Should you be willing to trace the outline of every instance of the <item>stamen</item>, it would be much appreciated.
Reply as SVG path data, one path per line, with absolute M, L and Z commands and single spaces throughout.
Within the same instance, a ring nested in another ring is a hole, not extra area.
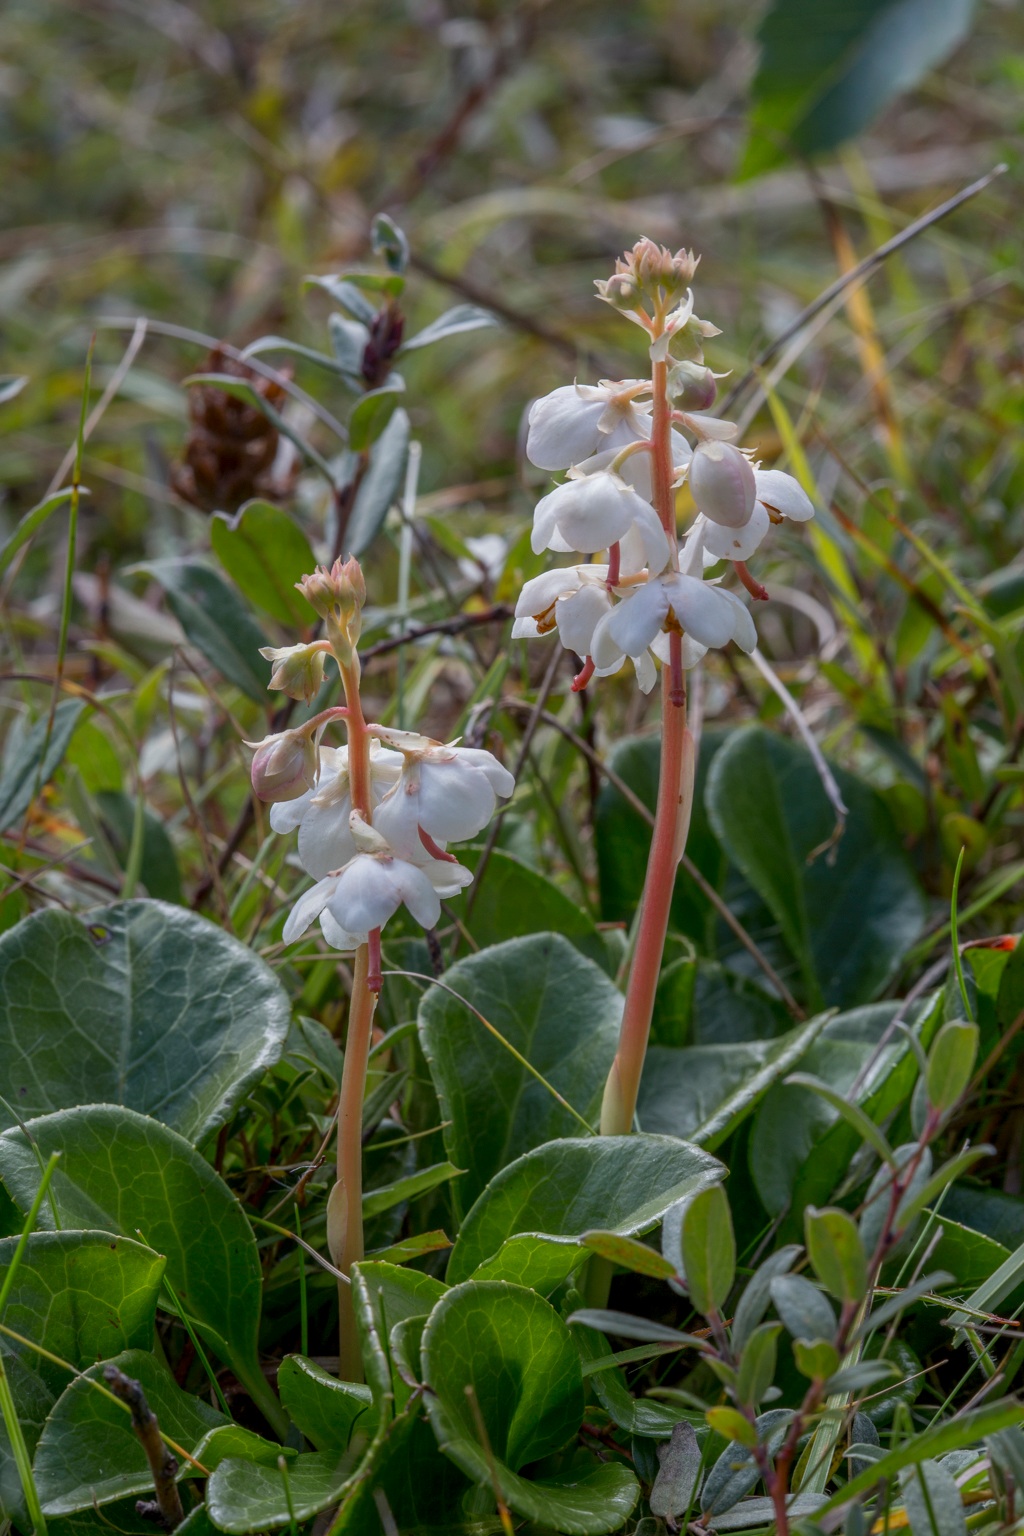
M 420 826 L 418 830 L 420 840 L 425 849 L 433 858 L 444 861 L 458 863 L 456 856 L 441 849 L 435 840 Z
M 369 932 L 367 941 L 368 949 L 368 961 L 367 986 L 368 990 L 379 996 L 382 986 L 381 935 L 381 929 L 377 927 Z
M 582 670 L 575 676 L 571 685 L 571 690 L 575 693 L 583 691 L 595 673 L 595 664 L 591 656 L 587 656 Z
M 745 562 L 736 560 L 735 567 L 743 585 L 755 600 L 769 601 L 769 593 L 765 586 L 757 581 L 750 573 Z

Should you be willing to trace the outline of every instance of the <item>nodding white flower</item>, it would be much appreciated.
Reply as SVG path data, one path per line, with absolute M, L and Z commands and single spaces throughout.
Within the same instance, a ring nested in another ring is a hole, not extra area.
M 612 381 L 604 380 L 598 386 L 572 385 L 559 387 L 530 406 L 526 454 L 532 463 L 544 470 L 564 470 L 604 448 L 622 448 L 635 439 L 650 435 L 642 430 L 643 415 L 650 411 L 650 405 L 637 404 L 635 396 L 650 389 L 650 382 L 637 380 Z
M 653 494 L 651 455 L 646 451 L 637 451 L 622 459 L 615 472 L 645 500 L 651 502 Z M 687 439 L 673 428 L 670 435 L 674 485 L 681 482 L 690 464 L 693 451 Z M 622 448 L 606 448 L 573 466 L 578 475 L 588 475 L 611 468 Z M 641 421 L 641 431 L 638 440 L 649 441 L 651 428 L 649 417 Z
M 704 547 L 714 562 L 719 559 L 746 561 L 755 551 L 772 525 L 786 519 L 802 522 L 814 517 L 814 506 L 799 484 L 792 476 L 780 471 L 759 469 L 754 472 L 756 498 L 750 517 L 737 528 L 708 521 L 703 526 Z
M 588 475 L 576 474 L 543 498 L 535 509 L 531 545 L 536 554 L 547 548 L 562 552 L 594 553 L 608 548 L 634 530 L 642 542 L 647 563 L 652 571 L 660 571 L 669 561 L 668 538 L 655 509 L 616 474 L 602 470 Z
M 509 798 L 516 786 L 512 775 L 489 751 L 441 743 L 417 733 L 370 727 L 378 738 L 401 753 L 404 760 L 401 776 L 374 813 L 374 826 L 402 858 L 420 860 L 431 845 L 443 852 L 444 843 L 472 838 L 492 819 L 499 798 Z
M 483 581 L 495 582 L 503 570 L 508 551 L 508 542 L 499 534 L 485 534 L 477 537 L 468 537 L 463 541 L 469 556 L 461 557 L 458 562 L 459 572 L 467 580 L 478 584 Z
M 352 810 L 347 747 L 333 748 L 325 747 L 320 750 L 321 768 L 316 784 L 301 797 L 272 807 L 269 820 L 274 831 L 285 834 L 298 828 L 298 855 L 303 868 L 317 880 L 345 865 L 357 852 L 350 828 Z M 387 750 L 374 741 L 370 748 L 370 796 L 372 812 L 400 777 L 404 760 L 398 753 Z
M 531 638 L 557 630 L 562 645 L 583 658 L 590 654 L 594 629 L 599 620 L 613 608 L 612 598 L 607 588 L 608 565 L 591 564 L 567 567 L 543 573 L 525 583 L 516 605 L 512 638 Z
M 754 508 L 756 497 L 755 473 L 749 461 L 741 451 L 725 441 L 711 439 L 699 442 L 690 464 L 689 483 L 697 508 L 709 521 L 737 529 L 748 521 Z
M 384 838 L 354 811 L 350 818 L 350 832 L 356 852 L 342 867 L 323 877 L 297 900 L 284 926 L 282 938 L 288 944 L 301 937 L 318 917 L 326 941 L 340 950 L 353 950 L 368 942 L 369 933 L 382 927 L 403 903 L 421 926 L 432 929 L 440 918 L 440 900 L 469 884 L 473 875 L 463 867 L 435 860 L 419 866 L 396 856 Z

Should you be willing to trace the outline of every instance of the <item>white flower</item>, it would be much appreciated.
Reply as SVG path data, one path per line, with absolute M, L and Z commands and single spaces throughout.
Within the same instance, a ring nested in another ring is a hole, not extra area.
M 401 777 L 374 813 L 374 825 L 403 858 L 415 858 L 417 847 L 423 855 L 421 831 L 435 845 L 472 838 L 492 819 L 499 798 L 509 798 L 515 787 L 514 778 L 489 751 L 443 744 L 418 734 L 370 726 L 378 738 L 402 754 L 404 761 Z
M 593 564 L 568 567 L 543 573 L 525 584 L 516 605 L 512 638 L 531 638 L 557 630 L 562 645 L 583 658 L 590 654 L 593 632 L 597 622 L 614 606 L 606 585 L 609 569 L 607 565 Z
M 648 564 L 653 572 L 663 569 L 669 558 L 668 538 L 654 508 L 616 474 L 603 470 L 589 475 L 575 475 L 542 499 L 535 509 L 531 545 L 536 554 L 547 548 L 562 552 L 596 553 L 618 542 L 634 529 L 642 542 Z
M 710 521 L 729 527 L 738 528 L 748 521 L 755 505 L 756 495 L 755 473 L 748 459 L 737 448 L 726 442 L 712 439 L 700 442 L 694 452 L 689 471 L 689 483 L 697 508 Z
M 351 803 L 347 747 L 333 748 L 321 748 L 321 769 L 316 785 L 300 798 L 272 806 L 269 821 L 274 831 L 285 834 L 298 828 L 298 855 L 303 868 L 317 880 L 347 864 L 357 851 L 350 829 Z M 399 778 L 404 763 L 400 755 L 370 742 L 370 792 L 372 812 Z
M 543 470 L 562 470 L 592 455 L 600 448 L 620 448 L 645 434 L 641 427 L 641 412 L 649 411 L 649 406 L 637 406 L 634 396 L 650 388 L 649 381 L 606 381 L 596 386 L 573 385 L 560 387 L 534 402 L 529 411 L 529 427 L 526 451 L 531 462 Z
M 499 534 L 485 534 L 477 537 L 469 536 L 463 541 L 469 553 L 467 557 L 461 557 L 458 562 L 460 574 L 467 580 L 478 584 L 483 580 L 496 581 L 503 569 L 508 551 L 508 542 Z
M 318 917 L 325 939 L 336 949 L 353 950 L 368 942 L 369 933 L 384 926 L 402 903 L 425 929 L 435 926 L 440 916 L 440 898 L 456 893 L 472 881 L 471 873 L 460 866 L 435 860 L 419 866 L 396 856 L 383 837 L 354 811 L 350 818 L 350 834 L 356 851 L 343 867 L 322 878 L 296 902 L 284 926 L 282 938 L 288 944 L 301 937 Z
M 814 515 L 813 504 L 795 478 L 781 471 L 758 469 L 755 473 L 756 493 L 757 501 L 765 507 L 774 522 L 784 518 L 799 522 L 810 520 Z
M 651 463 L 651 453 L 639 450 L 623 459 L 615 472 L 645 500 L 651 502 L 653 493 Z M 687 439 L 673 428 L 670 434 L 670 443 L 673 467 L 673 484 L 681 483 L 689 466 L 693 451 Z M 610 468 L 622 448 L 607 448 L 576 464 L 574 468 L 578 474 L 587 475 Z M 649 418 L 642 418 L 639 440 L 649 441 L 651 426 Z
M 754 553 L 773 523 L 788 518 L 794 521 L 807 521 L 815 515 L 813 505 L 797 481 L 790 475 L 774 470 L 764 471 L 757 469 L 754 474 L 756 499 L 749 520 L 736 528 L 708 521 L 704 526 L 704 545 L 713 562 L 719 559 L 746 561 Z

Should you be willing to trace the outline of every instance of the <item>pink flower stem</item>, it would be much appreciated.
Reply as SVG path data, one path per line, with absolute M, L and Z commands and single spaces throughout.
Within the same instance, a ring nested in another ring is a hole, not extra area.
M 327 1233 L 332 1262 L 346 1277 L 364 1255 L 362 1211 L 362 1114 L 373 1020 L 381 984 L 380 929 L 376 929 L 356 952 L 337 1121 L 336 1180 L 329 1199 Z M 361 706 L 358 658 L 341 669 L 347 705 L 348 757 L 351 804 L 367 821 L 371 820 L 370 767 L 370 740 Z M 339 1375 L 342 1380 L 363 1381 L 363 1366 L 350 1284 L 339 1279 Z
M 632 1130 L 637 1098 L 647 1047 L 677 868 L 685 845 L 692 803 L 695 752 L 693 738 L 686 725 L 686 700 L 680 634 L 670 634 L 670 665 L 662 670 L 662 740 L 658 796 L 654 828 L 617 1050 L 606 1085 L 599 1124 L 602 1135 L 628 1134 Z M 667 363 L 653 364 L 652 475 L 654 502 L 671 545 L 671 564 L 678 564 L 670 437 L 671 410 L 667 392 Z

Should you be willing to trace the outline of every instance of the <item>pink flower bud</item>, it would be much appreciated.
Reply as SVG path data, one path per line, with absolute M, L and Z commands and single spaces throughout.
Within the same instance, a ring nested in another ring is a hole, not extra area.
M 697 508 L 711 521 L 727 527 L 739 527 L 748 521 L 755 503 L 756 485 L 754 472 L 749 462 L 740 451 L 726 441 L 708 440 L 698 444 L 694 452 L 689 471 L 689 482 Z
M 245 743 L 256 748 L 251 767 L 251 780 L 254 792 L 261 801 L 272 803 L 297 799 L 315 787 L 317 779 L 318 755 L 313 731 L 306 727 L 269 735 L 260 743 Z
M 711 408 L 717 395 L 717 385 L 712 371 L 693 361 L 684 361 L 676 364 L 672 369 L 669 380 L 669 392 L 678 408 L 684 411 L 702 412 Z

